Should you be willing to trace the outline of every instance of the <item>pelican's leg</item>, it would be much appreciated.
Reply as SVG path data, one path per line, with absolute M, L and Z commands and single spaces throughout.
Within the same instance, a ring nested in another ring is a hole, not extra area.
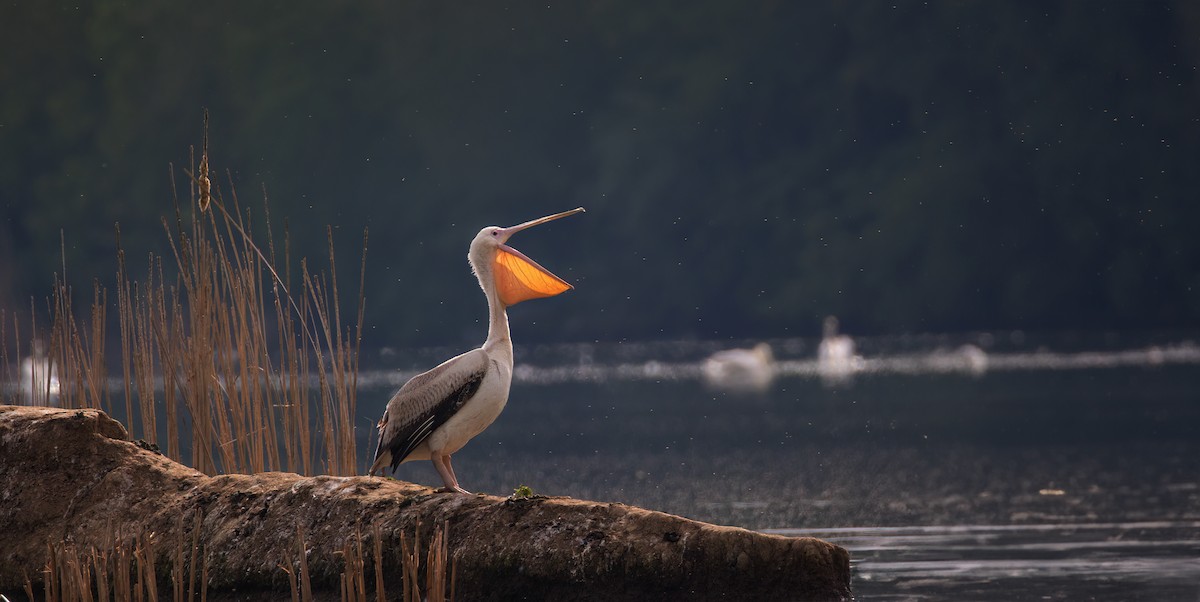
M 454 485 L 457 491 L 461 493 L 470 494 L 470 492 L 459 486 L 451 461 L 451 456 L 449 455 L 444 456 L 445 464 L 450 473 L 451 477 L 454 482 Z
M 461 493 L 469 493 L 458 485 L 456 478 L 450 465 L 450 455 L 436 454 L 431 455 L 431 460 L 439 474 L 442 478 L 445 486 L 437 491 L 444 493 L 454 492 Z

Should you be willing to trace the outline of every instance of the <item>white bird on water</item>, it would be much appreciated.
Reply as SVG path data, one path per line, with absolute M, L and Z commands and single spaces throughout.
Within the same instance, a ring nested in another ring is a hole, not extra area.
M 825 383 L 831 385 L 843 383 L 862 367 L 863 359 L 855 353 L 855 345 L 853 339 L 847 335 L 839 333 L 839 320 L 834 316 L 830 315 L 825 318 L 823 324 L 823 336 L 818 346 L 818 372 Z
M 716 352 L 704 361 L 702 368 L 705 381 L 709 386 L 733 391 L 764 392 L 769 388 L 775 376 L 774 358 L 771 346 L 767 343 L 761 342 L 751 348 L 728 349 Z
M 481 229 L 470 245 L 468 260 L 488 301 L 489 313 L 489 335 L 483 346 L 455 357 L 409 380 L 390 400 L 378 425 L 380 438 L 374 462 L 369 471 L 371 475 L 390 467 L 393 472 L 402 462 L 430 459 L 446 486 L 440 491 L 469 493 L 459 485 L 451 463 L 451 455 L 484 430 L 499 416 L 508 399 L 513 369 L 513 351 L 506 308 L 524 300 L 554 296 L 571 289 L 570 285 L 506 243 L 513 234 L 531 227 L 584 211 L 581 207 L 505 228 L 491 226 Z
M 32 354 L 23 359 L 20 364 L 20 379 L 17 384 L 24 394 L 26 402 L 30 405 L 47 406 L 57 406 L 59 402 L 60 383 L 56 364 L 46 355 L 43 344 L 40 339 L 35 339 L 32 344 Z

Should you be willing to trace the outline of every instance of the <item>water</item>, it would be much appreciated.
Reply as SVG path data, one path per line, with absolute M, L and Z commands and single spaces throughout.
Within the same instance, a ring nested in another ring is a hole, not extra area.
M 1152 522 L 1010 525 L 973 525 L 843 528 L 819 531 L 775 530 L 776 534 L 813 534 L 852 549 L 856 591 L 860 598 L 878 600 L 932 600 L 936 599 L 1005 600 L 1200 600 L 1200 521 L 1159 521 Z
M 752 381 L 732 391 L 705 380 L 704 358 L 723 347 L 714 343 L 561 346 L 519 349 L 511 401 L 499 421 L 455 456 L 456 472 L 467 489 L 503 495 L 524 484 L 538 493 L 635 504 L 701 520 L 776 533 L 823 537 L 851 550 L 855 595 L 862 599 L 903 600 L 953 599 L 1200 600 L 1200 349 L 1187 343 L 1143 344 L 1108 338 L 1045 341 L 1023 336 L 959 340 L 931 337 L 862 341 L 848 372 L 827 371 L 813 360 L 815 341 L 772 341 L 776 360 L 766 385 Z M 360 403 L 364 455 L 374 444 L 364 439 L 391 391 L 413 373 L 460 350 L 430 350 L 390 356 L 390 367 L 366 373 Z M 440 482 L 432 467 L 423 462 L 403 465 L 396 477 L 434 485 Z
M 709 522 L 783 534 L 819 536 L 849 549 L 856 597 L 873 600 L 1200 600 L 1200 347 L 1177 335 L 1135 340 L 1108 334 L 1048 337 L 1013 333 L 962 337 L 920 336 L 857 340 L 857 355 L 824 364 L 816 360 L 816 340 L 771 340 L 774 361 L 736 376 L 705 361 L 728 347 L 750 347 L 752 343 L 685 342 L 517 347 L 517 365 L 509 404 L 497 422 L 455 455 L 454 464 L 462 485 L 471 490 L 506 496 L 522 484 L 539 493 L 632 504 Z M 446 348 L 372 353 L 360 378 L 358 426 L 360 465 L 365 468 L 374 449 L 374 425 L 391 393 L 410 377 L 463 350 Z M 396 477 L 430 485 L 441 483 L 428 461 L 402 465 Z

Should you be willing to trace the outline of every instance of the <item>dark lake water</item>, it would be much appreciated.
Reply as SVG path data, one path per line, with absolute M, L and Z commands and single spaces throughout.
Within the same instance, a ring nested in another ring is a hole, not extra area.
M 815 342 L 776 340 L 770 380 L 732 389 L 706 378 L 705 358 L 725 345 L 702 343 L 584 345 L 518 349 L 516 377 L 508 406 L 498 421 L 455 456 L 456 471 L 466 489 L 503 495 L 524 484 L 538 493 L 634 504 L 709 522 L 785 534 L 818 536 L 847 547 L 853 559 L 855 594 L 862 600 L 1200 600 L 1200 348 L 1182 341 L 1145 344 L 1101 337 L 1038 341 L 1026 336 L 984 336 L 979 341 L 913 337 L 859 342 L 860 357 L 845 371 L 831 374 L 815 361 Z M 381 367 L 365 373 L 359 401 L 364 438 L 392 391 L 410 375 L 462 350 L 430 350 L 390 355 Z M 403 464 L 396 477 L 433 485 L 441 484 L 428 462 Z M 359 445 L 364 459 L 374 444 L 365 440 Z
M 754 342 L 685 342 L 519 346 L 510 402 L 498 421 L 454 456 L 454 466 L 464 488 L 504 496 L 523 484 L 542 494 L 631 504 L 709 522 L 781 534 L 817 536 L 842 545 L 851 552 L 855 595 L 868 600 L 1200 600 L 1200 347 L 1178 333 L 1131 338 L 1107 334 L 1047 337 L 1010 333 L 953 337 L 921 336 L 858 340 L 855 355 L 818 362 L 817 340 L 771 340 L 772 360 L 742 352 L 743 361 L 713 362 L 714 354 Z M 364 471 L 375 447 L 374 426 L 392 392 L 410 377 L 464 350 L 448 349 L 374 351 L 364 356 L 358 399 L 359 462 Z M 440 480 L 428 461 L 402 465 L 395 477 L 440 487 Z

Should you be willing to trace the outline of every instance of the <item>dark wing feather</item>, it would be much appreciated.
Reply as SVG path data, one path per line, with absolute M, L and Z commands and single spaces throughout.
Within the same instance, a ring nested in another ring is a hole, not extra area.
M 490 362 L 483 350 L 474 350 L 442 364 L 432 370 L 413 377 L 394 395 L 380 424 L 380 438 L 375 457 L 377 461 L 386 449 L 391 453 L 392 473 L 404 459 L 434 431 L 444 423 L 476 394 L 487 373 Z

